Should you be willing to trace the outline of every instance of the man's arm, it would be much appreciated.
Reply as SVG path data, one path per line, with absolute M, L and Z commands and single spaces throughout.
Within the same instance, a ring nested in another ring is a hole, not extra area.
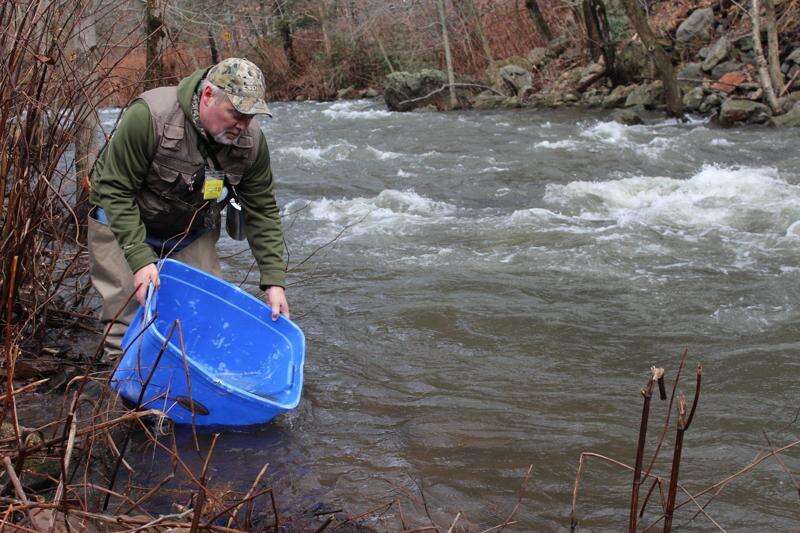
M 146 231 L 134 198 L 148 171 L 152 154 L 155 150 L 155 140 L 149 108 L 143 101 L 136 101 L 125 110 L 117 127 L 99 159 L 92 177 L 91 202 L 103 208 L 108 219 L 108 224 L 122 250 L 134 276 L 134 282 L 141 285 L 137 291 L 137 299 L 142 303 L 148 282 L 158 283 L 157 272 L 153 264 L 157 261 L 157 256 L 146 242 Z
M 150 111 L 144 101 L 136 101 L 125 110 L 116 130 L 105 148 L 92 177 L 92 203 L 103 208 L 108 219 L 109 225 L 125 255 L 127 261 L 133 272 L 148 264 L 157 261 L 157 256 L 145 241 L 146 233 L 135 197 L 149 169 L 151 155 L 155 149 L 155 137 L 151 123 Z
M 260 273 L 260 287 L 267 292 L 267 299 L 273 310 L 273 320 L 279 312 L 289 316 L 288 307 L 284 294 L 286 265 L 284 259 L 285 249 L 279 211 L 273 190 L 274 186 L 268 147 L 262 131 L 256 161 L 243 177 L 237 189 L 245 215 L 245 232 L 253 254 L 258 264 Z

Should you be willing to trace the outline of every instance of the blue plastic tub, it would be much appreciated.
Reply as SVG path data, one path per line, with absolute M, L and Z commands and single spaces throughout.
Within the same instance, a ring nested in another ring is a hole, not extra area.
M 305 342 L 303 333 L 294 323 L 282 316 L 274 323 L 267 305 L 233 285 L 183 263 L 168 259 L 160 263 L 160 287 L 139 310 L 123 339 L 124 354 L 112 379 L 112 386 L 128 401 L 136 404 L 152 370 L 152 375 L 142 398 L 142 407 L 162 409 L 177 424 L 218 425 L 249 425 L 266 423 L 277 415 L 298 406 L 302 390 Z M 177 327 L 167 343 L 166 338 L 176 319 L 180 321 L 186 357 L 182 356 L 180 335 Z

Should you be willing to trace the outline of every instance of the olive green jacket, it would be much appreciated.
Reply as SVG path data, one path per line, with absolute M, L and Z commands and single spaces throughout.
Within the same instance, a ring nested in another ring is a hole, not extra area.
M 137 196 L 150 169 L 157 149 L 153 118 L 147 103 L 138 98 L 124 111 L 117 128 L 99 157 L 92 176 L 90 201 L 105 211 L 109 224 L 133 273 L 158 259 L 156 252 L 145 242 L 147 231 L 140 212 Z M 274 285 L 285 286 L 284 245 L 279 212 L 275 198 L 268 146 L 262 132 L 254 164 L 245 172 L 236 188 L 245 213 L 245 231 L 252 251 L 260 269 L 260 284 L 262 288 Z M 187 117 L 191 117 L 191 99 L 199 83 L 204 77 L 208 69 L 201 69 L 181 81 L 177 90 L 178 103 Z M 210 141 L 198 134 L 198 149 L 203 153 L 225 154 L 229 147 Z

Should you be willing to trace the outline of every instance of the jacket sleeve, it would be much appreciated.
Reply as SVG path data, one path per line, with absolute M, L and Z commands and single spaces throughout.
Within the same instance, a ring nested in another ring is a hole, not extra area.
M 92 203 L 101 207 L 107 215 L 109 226 L 121 248 L 132 271 L 135 272 L 146 265 L 157 261 L 157 255 L 146 242 L 146 230 L 141 218 L 138 206 L 135 201 L 135 196 L 149 169 L 151 155 L 155 150 L 155 138 L 149 109 L 144 101 L 136 101 L 125 110 L 119 124 L 104 150 L 96 166 L 92 181 Z
M 273 189 L 273 182 L 268 145 L 262 131 L 256 161 L 244 175 L 237 189 L 245 214 L 245 232 L 253 254 L 258 264 L 260 272 L 260 286 L 262 290 L 274 285 L 284 287 L 286 266 L 284 259 L 285 247 L 279 211 Z

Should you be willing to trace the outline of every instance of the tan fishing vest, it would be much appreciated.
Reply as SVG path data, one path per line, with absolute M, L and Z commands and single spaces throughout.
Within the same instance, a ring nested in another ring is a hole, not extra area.
M 172 238 L 188 231 L 195 231 L 205 227 L 209 229 L 219 226 L 221 207 L 217 200 L 203 200 L 203 185 L 207 168 L 213 169 L 212 160 L 206 159 L 199 146 L 203 141 L 189 119 L 184 113 L 177 100 L 177 86 L 157 88 L 146 92 L 137 97 L 146 103 L 150 110 L 155 134 L 156 146 L 147 175 L 135 198 L 148 235 L 163 238 Z M 226 186 L 239 184 L 243 175 L 255 162 L 260 142 L 260 127 L 257 120 L 252 120 L 247 131 L 238 138 L 234 145 L 227 146 L 215 154 L 226 179 Z

